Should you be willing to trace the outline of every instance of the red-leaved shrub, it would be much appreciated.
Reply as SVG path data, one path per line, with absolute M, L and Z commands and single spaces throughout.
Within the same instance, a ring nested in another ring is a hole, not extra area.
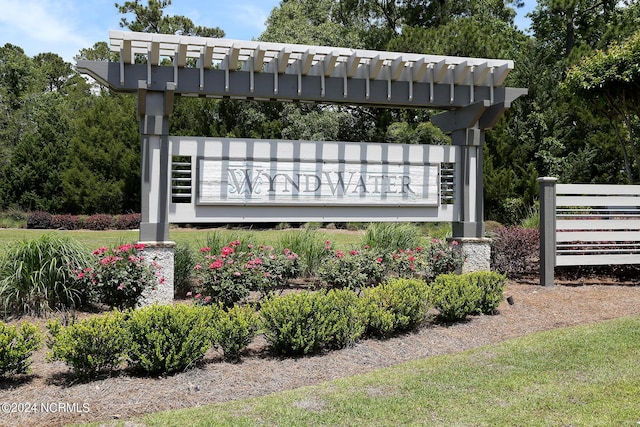
M 117 217 L 114 224 L 115 228 L 119 230 L 128 230 L 135 229 L 139 228 L 141 220 L 141 214 L 135 213 L 133 214 L 124 214 Z
M 491 256 L 491 268 L 512 278 L 519 277 L 536 273 L 539 268 L 539 233 L 538 229 L 533 229 L 516 226 L 502 227 L 496 230 L 492 241 Z
M 82 223 L 79 217 L 75 215 L 66 214 L 64 215 L 53 215 L 51 222 L 51 228 L 65 230 L 76 230 L 80 228 Z
M 85 219 L 84 223 L 84 227 L 89 230 L 107 230 L 113 227 L 113 216 L 106 214 L 94 214 Z
M 51 228 L 52 216 L 50 213 L 42 211 L 35 211 L 30 213 L 27 219 L 27 229 L 47 229 Z

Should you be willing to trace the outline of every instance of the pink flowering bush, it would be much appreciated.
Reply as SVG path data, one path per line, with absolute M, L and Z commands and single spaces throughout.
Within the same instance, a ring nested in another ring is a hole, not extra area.
M 449 243 L 443 240 L 437 239 L 433 239 L 426 249 L 425 254 L 429 262 L 429 267 L 426 273 L 425 277 L 428 282 L 432 281 L 438 276 L 442 274 L 452 273 L 461 268 L 465 260 L 465 256 L 457 241 L 453 241 Z
M 94 261 L 93 266 L 82 269 L 75 270 L 76 280 L 83 281 L 91 289 L 91 293 L 98 302 L 108 305 L 109 307 L 121 309 L 135 307 L 146 289 L 155 287 L 159 283 L 163 282 L 164 278 L 160 277 L 159 266 L 154 263 L 146 263 L 141 252 L 145 249 L 143 244 L 127 244 L 114 248 L 101 247 L 93 251 Z
M 366 245 L 363 249 L 345 251 L 332 249 L 330 241 L 326 241 L 326 255 L 318 269 L 319 278 L 328 286 L 334 288 L 346 288 L 357 289 L 378 284 L 385 275 L 385 264 L 383 256 Z
M 221 303 L 226 307 L 232 307 L 234 303 L 248 297 L 250 291 L 259 291 L 263 296 L 276 287 L 297 276 L 300 271 L 298 255 L 288 249 L 278 252 L 269 246 L 256 246 L 249 244 L 243 245 L 238 239 L 221 248 L 220 253 L 214 254 L 209 247 L 200 248 L 200 252 L 204 259 L 195 266 L 196 286 L 196 291 L 186 294 L 194 297 L 198 303 L 203 304 Z

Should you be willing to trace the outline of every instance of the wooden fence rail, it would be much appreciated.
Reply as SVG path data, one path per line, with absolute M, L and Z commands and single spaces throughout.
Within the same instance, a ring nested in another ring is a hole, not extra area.
M 553 285 L 555 266 L 640 264 L 640 185 L 561 184 L 557 184 L 557 178 L 544 177 L 538 179 L 540 187 L 540 281 L 541 285 Z

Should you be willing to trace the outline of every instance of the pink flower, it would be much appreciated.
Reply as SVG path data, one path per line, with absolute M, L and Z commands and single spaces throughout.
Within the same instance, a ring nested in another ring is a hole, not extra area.
M 206 296 L 204 299 L 204 301 L 208 303 L 210 300 L 211 302 L 211 296 Z
M 411 262 L 415 261 L 415 257 L 413 256 L 409 256 L 408 260 L 409 258 L 409 262 L 410 260 Z
M 125 286 L 122 282 L 117 288 L 119 290 L 123 290 Z
M 164 284 L 165 282 L 165 277 L 161 277 L 159 280 L 159 284 Z
M 383 258 L 379 257 L 377 259 L 376 257 L 376 261 L 379 263 L 382 263 L 383 262 Z
M 100 255 L 108 251 L 108 248 L 104 247 L 102 247 L 93 251 L 93 254 L 96 255 Z
M 454 246 L 456 246 L 460 243 L 456 240 L 453 240 L 452 245 Z
M 216 260 L 209 265 L 209 269 L 218 269 L 222 267 L 223 263 L 223 261 L 218 259 L 219 260 Z
M 204 247 L 200 249 L 201 254 L 202 253 L 206 252 L 210 252 L 211 250 L 211 248 L 209 247 Z
M 197 293 L 199 294 L 196 294 L 195 298 L 198 299 L 200 299 L 202 297 L 201 293 Z
M 84 272 L 81 272 L 77 273 L 77 278 L 81 279 L 82 278 L 86 275 L 85 274 Z
M 336 255 L 338 258 L 342 258 L 344 257 L 344 253 L 342 251 L 338 250 L 336 251 Z
M 135 263 L 139 260 L 138 259 L 135 255 L 131 254 L 130 256 L 129 254 L 128 261 L 129 261 L 133 263 Z
M 365 245 L 365 249 L 368 249 L 366 250 L 370 249 L 370 246 L 369 245 Z
M 416 250 L 416 252 L 421 252 L 422 251 L 422 247 L 417 247 Z
M 194 270 L 200 270 L 202 268 L 201 264 L 196 264 L 194 268 L 196 269 Z
M 225 257 L 234 253 L 234 249 L 232 247 L 226 246 L 224 247 L 223 247 L 221 252 L 223 257 Z
M 192 296 L 192 292 L 190 291 L 189 290 L 186 294 L 187 297 L 191 297 Z
M 236 271 L 235 273 L 234 271 L 234 276 L 237 277 L 241 276 L 242 273 L 238 271 Z
M 137 243 L 133 245 L 134 249 L 139 250 L 144 250 L 145 246 L 143 243 Z
M 357 255 L 357 251 L 353 250 L 351 250 L 350 253 L 350 255 L 355 256 L 353 255 Z

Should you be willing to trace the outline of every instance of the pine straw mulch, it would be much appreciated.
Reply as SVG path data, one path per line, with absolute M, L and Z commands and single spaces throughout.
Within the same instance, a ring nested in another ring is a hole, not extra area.
M 247 350 L 241 362 L 236 364 L 224 362 L 219 354 L 212 350 L 202 365 L 186 372 L 166 377 L 139 377 L 126 372 L 86 383 L 77 382 L 63 362 L 46 363 L 44 359 L 45 349 L 34 354 L 33 374 L 22 379 L 0 383 L 0 403 L 33 403 L 40 409 L 41 404 L 68 404 L 76 412 L 39 413 L 0 413 L 0 426 L 54 426 L 74 422 L 104 420 L 106 426 L 112 423 L 108 420 L 123 419 L 164 410 L 191 407 L 268 394 L 355 375 L 407 361 L 434 355 L 452 353 L 483 345 L 495 343 L 534 332 L 621 317 L 640 315 L 640 288 L 626 284 L 573 284 L 569 286 L 541 287 L 533 280 L 528 283 L 509 282 L 505 295 L 513 298 L 513 306 L 503 301 L 496 315 L 473 316 L 465 322 L 445 326 L 432 319 L 416 332 L 386 340 L 366 339 L 351 348 L 303 358 L 284 358 L 273 356 L 263 338 L 257 337 Z

